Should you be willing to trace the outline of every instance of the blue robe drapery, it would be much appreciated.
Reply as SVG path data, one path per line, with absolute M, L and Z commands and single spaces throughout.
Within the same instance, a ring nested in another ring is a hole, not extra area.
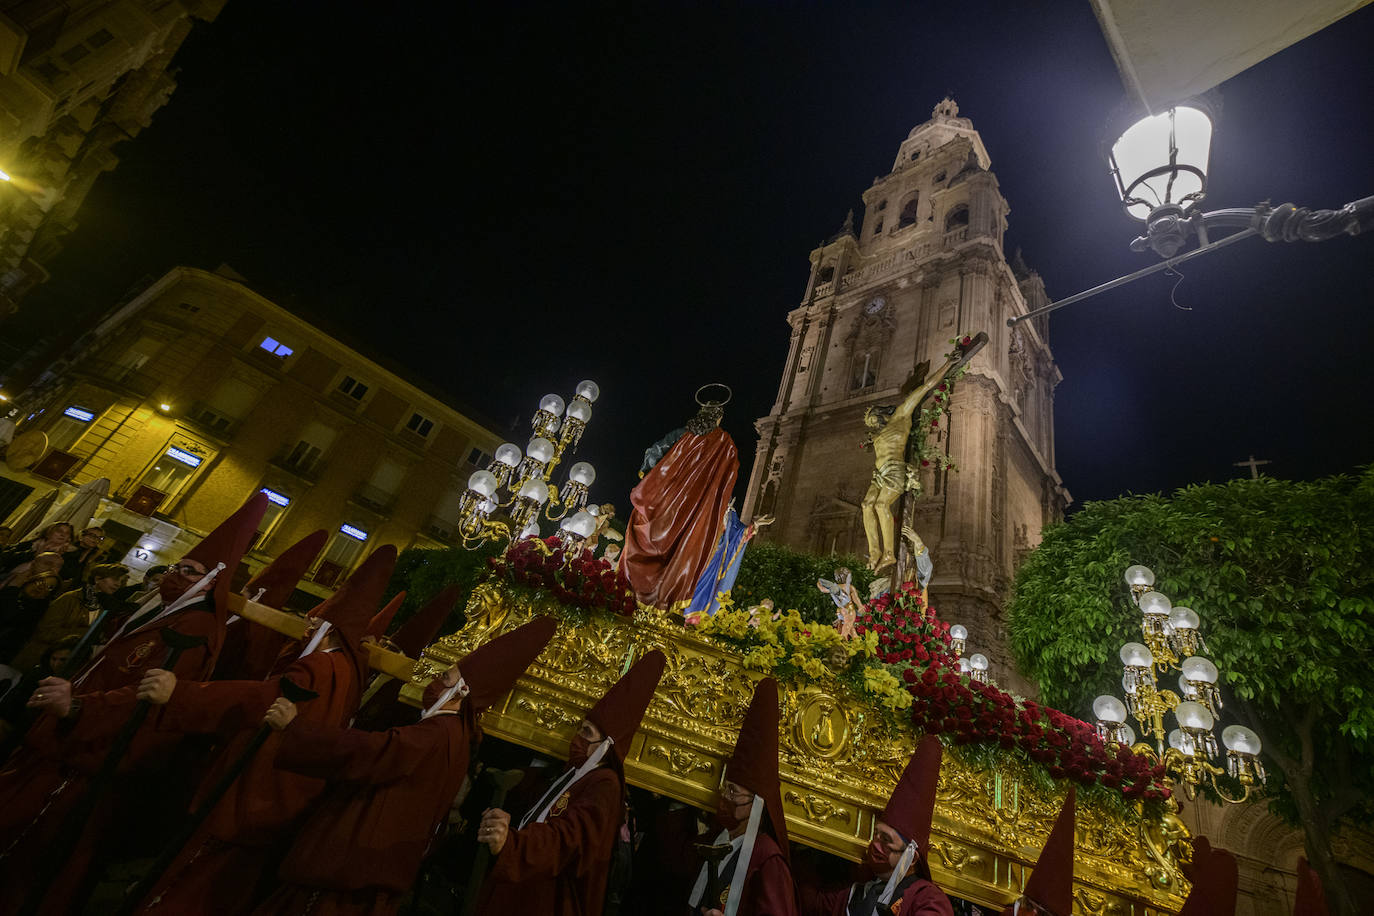
M 684 614 L 700 612 L 712 615 L 719 609 L 719 597 L 730 593 L 738 574 L 741 560 L 746 546 L 745 536 L 748 526 L 741 522 L 735 510 L 731 507 L 726 513 L 722 533 L 709 563 L 697 582 L 691 602 Z

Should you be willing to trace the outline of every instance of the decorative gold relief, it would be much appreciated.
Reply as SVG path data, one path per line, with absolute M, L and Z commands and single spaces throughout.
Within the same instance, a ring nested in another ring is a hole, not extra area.
M 647 756 L 664 758 L 667 763 L 669 772 L 674 776 L 681 778 L 689 775 L 694 772 L 710 772 L 713 767 L 711 761 L 691 752 L 678 747 L 667 747 L 661 744 L 655 744 L 648 747 Z
M 518 682 L 508 702 L 484 715 L 483 728 L 495 736 L 551 753 L 564 743 L 558 733 L 575 724 L 633 659 L 656 647 L 666 654 L 665 674 L 639 730 L 644 750 L 627 761 L 627 777 L 635 785 L 699 806 L 708 805 L 760 674 L 743 668 L 740 656 L 683 630 L 680 616 L 640 607 L 632 619 L 604 612 L 577 613 L 526 595 L 509 595 L 489 585 L 476 588 L 468 606 L 468 626 L 427 648 L 404 695 L 416 702 L 423 683 L 486 641 L 541 614 L 555 614 L 561 622 L 552 643 Z M 822 687 L 780 683 L 779 771 L 791 839 L 857 861 L 862 855 L 872 817 L 880 812 L 921 736 L 908 725 L 853 694 L 841 680 L 830 680 Z M 1049 789 L 1022 780 L 1022 771 L 1008 764 L 980 765 L 947 751 L 938 785 L 931 864 L 937 881 L 946 880 L 963 897 L 992 908 L 1004 905 L 1045 840 L 1068 786 Z M 1184 883 L 1176 863 L 1189 835 L 1176 816 L 1125 818 L 1080 796 L 1075 858 L 1079 910 L 1098 916 L 1176 912 L 1182 904 Z
M 820 797 L 810 793 L 803 795 L 795 791 L 788 791 L 784 796 L 784 801 L 800 807 L 808 819 L 818 824 L 824 824 L 832 818 L 845 823 L 851 822 L 851 813 L 846 809 L 837 806 L 828 799 Z

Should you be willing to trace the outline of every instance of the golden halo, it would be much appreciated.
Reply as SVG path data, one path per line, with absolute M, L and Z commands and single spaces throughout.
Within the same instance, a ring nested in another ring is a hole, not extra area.
M 732 389 L 723 383 L 709 383 L 700 387 L 696 392 L 694 396 L 697 403 L 703 407 L 722 407 L 730 401 L 733 395 Z M 725 393 L 725 399 L 716 401 L 714 400 L 702 400 L 702 392 L 712 388 L 723 389 Z

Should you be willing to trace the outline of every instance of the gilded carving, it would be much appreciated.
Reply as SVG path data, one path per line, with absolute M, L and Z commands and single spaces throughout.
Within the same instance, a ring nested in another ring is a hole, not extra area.
M 804 795 L 795 791 L 788 791 L 784 797 L 784 801 L 801 808 L 808 819 L 822 825 L 832 818 L 848 824 L 852 820 L 850 811 L 842 807 L 837 806 L 828 799 L 808 793 Z
M 677 616 L 641 607 L 631 620 L 599 611 L 580 615 L 560 610 L 561 625 L 548 649 L 519 681 L 509 702 L 484 716 L 484 728 L 495 736 L 554 753 L 564 743 L 561 735 L 619 676 L 629 661 L 656 647 L 668 658 L 663 679 L 640 729 L 644 750 L 626 761 L 627 776 L 633 784 L 698 805 L 708 805 L 759 674 L 743 668 L 739 656 L 685 632 Z M 779 774 L 788 808 L 788 829 L 795 841 L 856 860 L 861 857 L 872 816 L 881 810 L 920 737 L 901 720 L 869 705 L 839 680 L 829 680 L 824 686 L 780 684 Z M 958 877 L 961 895 L 985 905 L 1003 906 L 1015 884 L 1009 884 L 1042 845 L 1063 799 L 1064 787 L 1049 791 L 1025 779 L 1013 764 L 984 765 L 947 750 L 938 789 L 932 864 L 936 879 Z M 1127 821 L 1081 797 L 1076 849 L 1081 911 L 1100 915 L 1178 911 L 1183 897 L 1177 862 L 1188 833 L 1175 816 Z M 467 608 L 469 625 L 425 650 L 405 695 L 415 702 L 423 683 L 490 638 L 556 608 L 548 603 L 485 586 L 476 589 Z

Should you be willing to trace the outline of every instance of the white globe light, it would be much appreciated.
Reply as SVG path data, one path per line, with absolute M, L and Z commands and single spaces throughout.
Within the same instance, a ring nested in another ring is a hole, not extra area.
M 1188 679 L 1185 674 L 1180 674 L 1178 680 L 1181 696 L 1191 699 L 1197 697 L 1197 689 L 1189 683 Z
M 969 658 L 970 667 L 974 670 L 979 671 L 984 671 L 988 669 L 989 665 L 989 661 L 986 656 L 980 653 L 974 653 Z
M 555 394 L 546 394 L 540 401 L 540 409 L 554 415 L 555 417 L 559 416 L 563 413 L 565 406 L 563 398 Z
M 1162 593 L 1155 591 L 1150 591 L 1143 594 L 1139 600 L 1139 607 L 1142 612 L 1149 615 L 1166 616 L 1170 613 L 1172 606 L 1171 600 Z
M 595 402 L 599 396 L 600 391 L 599 386 L 593 381 L 589 380 L 585 380 L 577 384 L 575 390 L 575 394 L 589 402 Z
M 1194 744 L 1193 740 L 1179 729 L 1173 729 L 1168 736 L 1168 742 L 1171 747 L 1186 755 L 1192 755 L 1194 751 Z
M 585 511 L 595 517 L 599 517 L 600 513 L 600 507 L 593 503 L 586 506 Z
M 468 489 L 484 497 L 491 497 L 496 491 L 498 487 L 497 479 L 490 471 L 480 470 L 473 473 L 468 479 Z
M 519 464 L 523 456 L 520 448 L 513 443 L 507 442 L 498 447 L 494 455 L 495 461 L 508 466 L 513 467 Z
M 517 495 L 541 505 L 547 501 L 548 497 L 548 486 L 544 481 L 537 479 L 532 479 L 525 482 L 521 487 Z
M 569 479 L 574 482 L 582 484 L 589 487 L 595 481 L 596 473 L 594 468 L 589 462 L 581 461 L 574 464 L 569 471 Z
M 1124 739 L 1120 743 L 1129 746 L 1135 744 L 1136 736 L 1133 729 L 1128 724 L 1120 724 L 1117 729 L 1122 733 Z
M 1180 725 L 1185 728 L 1203 731 L 1211 730 L 1215 722 L 1213 715 L 1206 707 L 1199 703 L 1189 701 L 1180 703 L 1174 712 L 1176 718 Z
M 1153 665 L 1153 657 L 1149 649 L 1141 643 L 1130 642 L 1123 645 L 1118 655 L 1125 666 L 1145 668 Z
M 950 627 L 949 635 L 952 639 L 959 640 L 966 640 L 968 636 L 968 630 L 962 625 L 957 624 Z
M 1110 161 L 1123 200 L 1139 201 L 1126 204 L 1127 213 L 1138 219 L 1145 220 L 1153 208 L 1167 203 L 1182 204 L 1189 195 L 1199 194 L 1204 190 L 1212 130 L 1211 119 L 1198 108 L 1177 107 L 1165 112 L 1141 119 L 1125 131 L 1111 148 Z
M 480 504 L 480 511 L 485 515 L 489 515 L 497 509 L 497 503 L 493 498 L 488 497 Z
M 1149 568 L 1142 565 L 1134 565 L 1127 568 L 1125 572 L 1125 580 L 1129 585 L 1147 587 L 1153 585 L 1155 580 L 1154 574 Z
M 1097 719 L 1101 721 L 1120 724 L 1125 721 L 1127 714 L 1126 706 L 1116 697 L 1109 695 L 1100 695 L 1093 703 L 1093 710 Z
M 1257 734 L 1250 729 L 1240 725 L 1230 725 L 1222 730 L 1222 743 L 1228 750 L 1245 754 L 1258 755 L 1262 748 L 1261 742 Z
M 1200 618 L 1193 610 L 1184 606 L 1175 606 L 1170 610 L 1169 621 L 1175 630 L 1196 630 L 1200 624 Z
M 583 538 L 589 537 L 595 529 L 596 519 L 583 509 L 564 522 L 562 526 L 577 536 Z
M 555 447 L 549 440 L 542 437 L 535 437 L 529 441 L 526 451 L 529 457 L 543 464 L 551 460 L 555 452 Z
M 1215 665 L 1208 659 L 1194 656 L 1184 660 L 1180 666 L 1183 676 L 1191 681 L 1212 684 L 1216 683 L 1219 673 Z
M 531 521 L 521 532 L 518 540 L 534 537 L 536 538 L 540 536 L 540 529 L 537 521 Z
M 592 416 L 592 409 L 588 402 L 581 399 L 575 399 L 567 405 L 566 415 L 568 418 L 582 422 L 583 424 L 588 423 Z
M 967 674 L 971 671 L 971 667 L 967 658 L 959 658 L 959 669 L 961 674 Z

